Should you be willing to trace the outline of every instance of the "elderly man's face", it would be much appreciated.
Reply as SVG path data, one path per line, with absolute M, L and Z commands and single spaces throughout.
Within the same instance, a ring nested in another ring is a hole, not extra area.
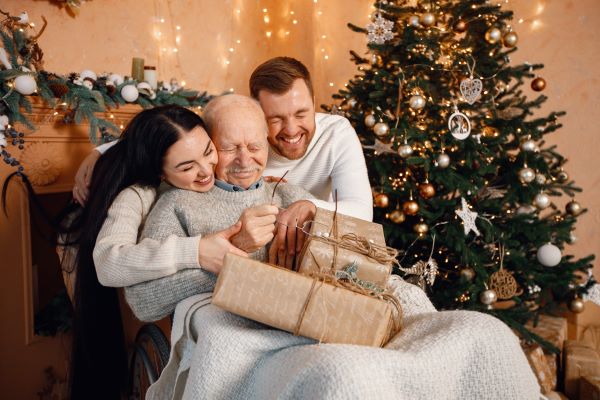
M 262 112 L 257 108 L 242 106 L 240 107 L 228 107 L 219 111 L 218 122 L 212 135 L 213 141 L 217 149 L 219 158 L 215 173 L 217 178 L 224 181 L 247 189 L 251 185 L 260 179 L 265 168 L 268 156 L 267 130 Z

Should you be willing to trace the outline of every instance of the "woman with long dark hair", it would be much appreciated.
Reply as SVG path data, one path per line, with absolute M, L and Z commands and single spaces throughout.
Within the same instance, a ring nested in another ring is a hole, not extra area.
M 232 245 L 228 239 L 240 230 L 241 224 L 211 235 L 192 238 L 171 237 L 162 242 L 148 240 L 137 243 L 138 231 L 154 202 L 161 180 L 174 186 L 201 192 L 210 190 L 214 183 L 214 167 L 217 161 L 216 151 L 204 128 L 204 123 L 198 115 L 184 108 L 176 106 L 164 106 L 142 111 L 133 118 L 116 144 L 100 157 L 95 167 L 91 181 L 89 198 L 82 212 L 68 229 L 77 233 L 73 243 L 77 245 L 73 343 L 69 382 L 72 399 L 118 399 L 125 393 L 127 378 L 127 359 L 117 289 L 101 285 L 99 276 L 113 276 L 112 286 L 123 286 L 166 275 L 180 269 L 194 268 L 219 269 L 224 254 L 231 251 L 243 255 L 247 254 Z M 123 270 L 130 271 L 119 276 L 114 271 L 106 272 L 104 262 L 107 258 L 114 265 L 122 261 Z M 98 243 L 100 250 L 93 251 Z

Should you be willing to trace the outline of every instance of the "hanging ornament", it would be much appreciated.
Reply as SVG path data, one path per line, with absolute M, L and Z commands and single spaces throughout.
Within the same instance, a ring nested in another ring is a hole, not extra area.
M 568 213 L 573 216 L 577 216 L 582 212 L 582 208 L 580 204 L 574 200 L 571 200 L 566 206 L 565 208 L 567 213 Z
M 482 80 L 474 78 L 475 61 L 473 58 L 473 64 L 468 64 L 469 74 L 470 75 L 468 78 L 464 78 L 459 85 L 460 91 L 464 99 L 471 105 L 473 104 L 480 98 L 483 86 Z
M 374 133 L 379 137 L 381 137 L 385 136 L 389 133 L 390 129 L 388 125 L 386 123 L 382 122 L 378 122 L 373 128 Z
M 509 48 L 515 47 L 518 41 L 518 35 L 514 32 L 510 32 L 506 33 L 503 38 L 503 45 Z
M 525 165 L 525 167 L 519 171 L 519 178 L 522 183 L 527 184 L 525 183 L 530 183 L 534 180 L 535 180 L 536 175 L 534 170 L 530 168 Z
M 567 240 L 569 244 L 574 244 L 576 243 L 578 238 L 577 237 L 572 231 L 571 233 L 570 231 L 568 240 Z
M 522 205 L 517 208 L 516 213 L 518 215 L 530 215 L 534 213 L 535 213 L 536 209 L 534 206 L 530 205 L 526 204 L 528 205 Z
M 470 121 L 466 115 L 458 111 L 458 109 L 455 104 L 453 114 L 450 115 L 448 122 L 448 127 L 453 137 L 459 140 L 463 140 L 467 138 L 470 134 L 471 130 L 471 125 Z
M 497 295 L 495 291 L 491 289 L 488 289 L 480 293 L 480 302 L 486 305 L 489 306 L 497 301 Z
M 420 110 L 424 108 L 426 104 L 426 100 L 423 96 L 416 94 L 412 96 L 411 96 L 409 100 L 409 104 L 410 108 L 416 111 Z
M 475 272 L 472 268 L 466 267 L 460 270 L 460 276 L 466 280 L 468 281 L 472 281 L 473 280 L 475 276 Z
M 406 217 L 402 211 L 398 209 L 394 209 L 389 215 L 389 219 L 393 222 L 397 224 L 404 222 Z
M 375 145 L 362 145 L 363 149 L 370 149 L 374 150 L 375 154 L 379 155 L 389 153 L 394 154 L 397 152 L 393 150 L 391 143 L 385 143 L 376 138 L 374 144 Z
M 422 260 L 417 262 L 412 266 L 408 268 L 403 267 L 399 266 L 401 272 L 406 275 L 415 275 L 417 279 L 406 278 L 406 280 L 420 287 L 425 291 L 425 284 L 431 286 L 434 284 L 438 271 L 438 264 L 434 259 L 430 257 L 426 262 Z
M 413 152 L 413 150 L 412 146 L 406 143 L 405 143 L 398 148 L 398 154 L 403 158 L 407 158 L 411 156 Z
M 408 20 L 408 24 L 413 27 L 419 27 L 420 25 L 419 16 L 415 15 L 411 15 Z
M 495 291 L 499 299 L 504 300 L 510 299 L 517 294 L 517 283 L 514 277 L 511 273 L 507 271 L 503 268 L 504 250 L 504 246 L 500 244 L 500 269 L 491 275 L 488 284 L 490 289 Z
M 23 95 L 30 95 L 36 92 L 37 88 L 37 84 L 35 78 L 30 74 L 19 75 L 19 76 L 15 78 L 14 82 L 14 86 L 17 91 L 18 92 Z
M 403 203 L 402 209 L 403 209 L 404 214 L 408 215 L 413 216 L 417 214 L 420 208 L 418 203 L 414 200 L 411 197 L 411 199 Z
M 562 256 L 559 248 L 551 243 L 547 243 L 539 248 L 537 252 L 537 258 L 539 262 L 543 265 L 547 267 L 553 267 L 559 264 L 561 260 Z
M 120 93 L 122 98 L 126 101 L 129 102 L 134 102 L 138 99 L 139 95 L 139 92 L 135 85 L 131 84 L 127 84 L 122 88 Z
M 538 150 L 535 141 L 534 141 L 530 139 L 521 143 L 521 150 L 527 152 L 533 152 Z
M 434 25 L 436 23 L 436 19 L 434 14 L 432 13 L 424 13 L 420 18 L 420 22 L 426 27 L 430 27 Z
M 485 34 L 485 38 L 488 43 L 493 44 L 497 43 L 502 37 L 502 33 L 499 28 L 493 27 L 489 29 L 488 29 Z
M 441 153 L 437 156 L 436 161 L 436 163 L 438 167 L 443 169 L 448 167 L 450 163 L 450 157 L 445 153 Z
M 384 208 L 388 207 L 389 203 L 389 197 L 384 193 L 379 193 L 375 195 L 374 203 L 375 201 L 375 206 L 380 208 Z
M 453 30 L 458 33 L 462 33 L 466 31 L 468 26 L 467 27 L 467 23 L 463 20 L 457 20 L 454 24 L 453 26 Z
M 435 196 L 435 190 L 434 186 L 430 183 L 426 182 L 419 185 L 419 194 L 425 199 L 429 199 Z
M 565 171 L 561 170 L 557 176 L 557 180 L 561 183 L 562 183 L 566 182 L 569 178 L 568 174 Z
M 535 179 L 536 183 L 540 185 L 544 185 L 546 182 L 547 181 L 546 176 L 540 173 L 537 173 Z
M 550 204 L 550 200 L 549 196 L 542 192 L 542 193 L 537 194 L 534 199 L 534 203 L 538 209 L 543 209 L 547 208 Z
M 366 126 L 370 128 L 374 126 L 376 123 L 377 122 L 375 117 L 374 114 L 368 114 L 365 118 L 364 122 Z
M 428 232 L 429 228 L 427 224 L 422 221 L 416 224 L 415 224 L 413 228 L 415 233 L 419 234 L 421 236 L 425 235 Z
M 539 77 L 536 77 L 531 83 L 531 88 L 535 91 L 540 91 L 544 90 L 546 86 L 546 82 L 543 78 Z
M 585 307 L 584 305 L 584 301 L 580 298 L 574 298 L 569 304 L 569 309 L 574 313 L 579 313 L 583 312 Z
M 461 196 L 461 210 L 455 210 L 456 215 L 461 219 L 464 225 L 464 234 L 467 235 L 469 234 L 471 230 L 478 236 L 480 235 L 475 222 L 477 217 L 477 213 L 470 210 L 467 201 Z
M 394 37 L 392 31 L 394 23 L 384 18 L 378 13 L 374 22 L 367 25 L 368 38 L 369 44 L 383 44 Z
M 371 65 L 376 66 L 381 66 L 383 65 L 383 61 L 382 57 L 376 54 L 372 54 L 370 58 L 370 61 Z

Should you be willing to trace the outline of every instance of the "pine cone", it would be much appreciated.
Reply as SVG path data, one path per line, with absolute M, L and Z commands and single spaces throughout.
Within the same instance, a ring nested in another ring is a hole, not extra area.
M 53 93 L 56 98 L 60 98 L 64 95 L 69 91 L 69 89 L 67 85 L 62 83 L 50 83 L 49 86 L 50 89 Z

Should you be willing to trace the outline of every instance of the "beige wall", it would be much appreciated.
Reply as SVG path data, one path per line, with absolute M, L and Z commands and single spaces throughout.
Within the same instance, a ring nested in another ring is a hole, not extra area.
M 140 56 L 159 68 L 159 77 L 167 79 L 173 76 L 186 81 L 189 87 L 216 93 L 231 89 L 247 94 L 247 79 L 254 67 L 267 58 L 278 55 L 291 55 L 304 61 L 313 72 L 318 104 L 331 102 L 330 95 L 354 75 L 355 67 L 349 60 L 348 50 L 353 49 L 360 53 L 365 51 L 365 37 L 347 30 L 347 22 L 365 26 L 371 9 L 372 0 L 187 0 L 92 0 L 82 7 L 80 16 L 74 19 L 48 1 L 3 0 L 0 9 L 16 14 L 27 9 L 32 21 L 41 26 L 41 14 L 48 19 L 49 25 L 40 42 L 45 54 L 46 70 L 61 73 L 88 69 L 129 74 L 132 56 Z M 567 171 L 585 191 L 576 199 L 591 210 L 581 218 L 576 231 L 579 241 L 567 250 L 580 257 L 592 253 L 600 255 L 599 225 L 600 219 L 600 163 L 596 160 L 600 147 L 600 137 L 596 123 L 600 84 L 596 73 L 600 59 L 600 2 L 595 0 L 508 0 L 508 4 L 524 22 L 514 26 L 520 36 L 519 50 L 513 57 L 514 62 L 541 62 L 547 66 L 541 74 L 549 84 L 544 94 L 550 97 L 542 111 L 565 110 L 569 113 L 561 121 L 565 126 L 549 140 L 559 145 L 559 151 L 568 158 Z M 41 388 L 43 362 L 37 360 L 29 378 L 21 376 L 19 393 L 34 393 Z M 49 343 L 45 351 L 33 352 L 35 345 L 19 355 L 20 362 L 27 364 L 35 357 L 57 359 L 56 346 Z M 577 319 L 582 325 L 600 321 L 600 307 L 587 303 L 586 312 Z M 1 319 L 9 322 L 19 318 L 20 307 L 1 307 Z M 173 53 L 176 35 L 180 35 L 179 52 Z M 263 8 L 267 9 L 270 22 L 265 24 Z M 15 278 L 15 291 L 23 280 Z M 596 266 L 595 275 L 600 278 L 600 268 Z M 22 299 L 21 291 L 12 298 Z M 1 216 L 2 224 L 10 222 Z M 273 32 L 269 39 L 266 31 Z

